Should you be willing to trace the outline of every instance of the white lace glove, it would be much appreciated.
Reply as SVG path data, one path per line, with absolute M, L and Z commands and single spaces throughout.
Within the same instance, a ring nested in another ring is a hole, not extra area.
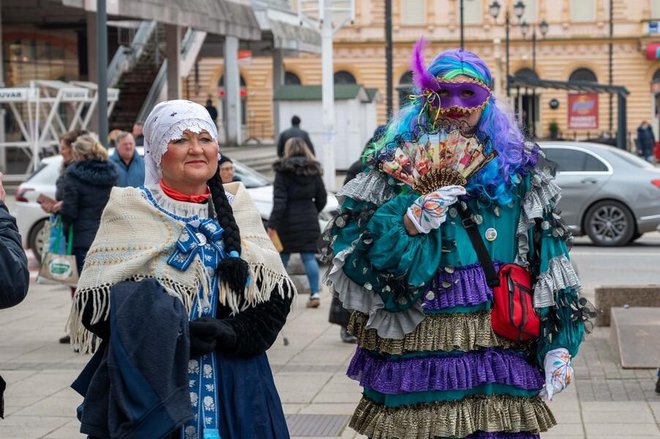
M 431 230 L 436 229 L 446 220 L 447 209 L 458 200 L 458 196 L 467 194 L 465 188 L 457 185 L 453 185 L 443 187 L 436 191 L 419 197 L 415 201 L 407 210 L 406 214 L 417 230 L 421 233 L 429 233 Z
M 549 351 L 545 356 L 544 362 L 545 378 L 546 382 L 544 388 L 540 391 L 540 396 L 552 400 L 553 395 L 559 393 L 568 386 L 572 380 L 574 372 L 571 363 L 571 356 L 566 348 L 559 348 Z

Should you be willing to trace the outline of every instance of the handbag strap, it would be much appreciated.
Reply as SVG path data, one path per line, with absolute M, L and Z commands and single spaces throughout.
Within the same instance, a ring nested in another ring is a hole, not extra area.
M 491 258 L 479 233 L 477 225 L 473 218 L 473 214 L 469 206 L 464 202 L 459 202 L 459 211 L 462 221 L 485 273 L 488 285 L 491 287 L 499 286 L 499 277 L 495 269 Z M 535 218 L 535 225 L 532 238 L 533 246 L 533 256 L 530 261 L 529 269 L 533 284 L 540 273 L 540 264 L 541 256 L 540 251 L 542 236 L 542 220 L 539 218 Z
M 65 254 L 70 255 L 72 254 L 73 240 L 73 225 L 70 225 L 68 233 L 67 253 Z
M 460 201 L 458 210 L 462 219 L 462 223 L 469 237 L 485 273 L 488 286 L 493 287 L 499 286 L 499 277 L 495 269 L 494 264 L 479 233 L 477 225 L 473 218 L 472 212 L 466 202 Z

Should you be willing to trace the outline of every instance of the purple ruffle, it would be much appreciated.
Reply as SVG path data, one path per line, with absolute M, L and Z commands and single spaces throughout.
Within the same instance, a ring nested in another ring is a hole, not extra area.
M 526 390 L 540 390 L 544 383 L 544 378 L 538 368 L 526 362 L 523 356 L 513 351 L 497 349 L 486 349 L 469 352 L 459 355 L 404 358 L 399 359 L 376 356 L 364 349 L 358 348 L 348 368 L 347 375 L 354 380 L 359 381 L 361 386 L 373 389 L 381 393 L 392 394 L 427 391 L 464 390 L 488 383 L 509 385 Z
M 486 277 L 480 263 L 457 268 L 451 273 L 441 270 L 433 279 L 431 290 L 433 294 L 432 300 L 428 298 L 429 294 L 424 297 L 424 310 L 431 311 L 449 308 L 459 306 L 472 306 L 481 304 L 486 302 L 492 300 L 493 294 L 492 290 L 487 284 Z M 497 271 L 502 264 L 500 262 L 494 261 L 495 270 Z
M 540 435 L 538 434 L 527 432 L 512 433 L 504 432 L 476 432 L 465 437 L 465 439 L 539 439 Z

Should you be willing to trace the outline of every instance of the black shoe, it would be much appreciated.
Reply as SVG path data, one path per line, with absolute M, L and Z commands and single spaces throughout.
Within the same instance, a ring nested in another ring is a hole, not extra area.
M 354 336 L 348 333 L 347 329 L 341 326 L 340 331 L 340 337 L 342 341 L 342 342 L 347 343 L 353 344 L 357 342 L 357 338 Z
M 59 339 L 59 343 L 62 344 L 70 344 L 70 337 L 71 336 L 68 335 L 64 336 Z

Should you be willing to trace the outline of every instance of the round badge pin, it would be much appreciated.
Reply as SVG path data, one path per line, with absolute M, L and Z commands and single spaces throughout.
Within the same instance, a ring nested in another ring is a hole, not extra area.
M 490 242 L 494 241 L 497 237 L 497 230 L 494 228 L 488 228 L 485 232 L 485 236 L 486 240 Z

